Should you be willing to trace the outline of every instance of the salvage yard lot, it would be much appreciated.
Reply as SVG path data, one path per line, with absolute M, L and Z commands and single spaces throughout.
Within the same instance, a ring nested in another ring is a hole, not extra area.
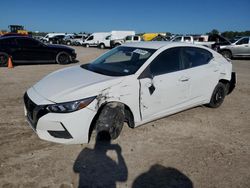
M 209 187 L 249 187 L 250 183 L 250 60 L 233 60 L 234 69 L 237 73 L 237 86 L 233 93 L 226 98 L 222 106 L 217 109 L 212 109 L 201 106 L 147 124 L 134 129 L 124 127 L 120 136 L 110 144 L 101 147 L 106 149 L 108 153 L 102 153 L 99 145 L 95 146 L 94 135 L 89 144 L 79 145 L 66 145 L 56 144 L 40 140 L 25 121 L 23 109 L 23 94 L 27 89 L 47 74 L 61 68 L 75 65 L 72 64 L 66 66 L 54 64 L 38 65 L 21 65 L 12 69 L 0 68 L 0 130 L 0 187 L 76 187 L 84 181 L 92 178 L 97 172 L 96 181 L 101 183 L 108 181 L 119 187 L 144 187 L 150 183 L 154 187 L 164 187 L 171 186 L 204 188 Z M 76 64 L 86 63 L 102 54 L 105 50 L 90 48 L 75 47 L 80 62 Z M 93 174 L 84 172 L 88 168 L 92 169 Z M 103 169 L 114 171 L 104 171 Z

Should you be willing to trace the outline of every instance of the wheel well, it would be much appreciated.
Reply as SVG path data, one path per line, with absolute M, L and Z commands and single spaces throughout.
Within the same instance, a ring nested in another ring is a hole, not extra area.
M 222 79 L 220 80 L 219 81 L 219 82 L 224 84 L 227 90 L 226 92 L 228 95 L 230 83 L 228 80 Z
M 227 49 L 221 49 L 220 52 L 227 51 L 232 54 L 231 50 Z
M 130 128 L 134 128 L 135 124 L 134 123 L 134 118 L 133 114 L 131 110 L 126 104 L 122 103 L 120 104 L 123 104 L 125 108 L 125 118 L 124 122 L 126 122 Z M 110 102 L 106 103 L 103 103 L 99 108 L 91 123 L 89 130 L 88 139 L 89 142 L 93 131 L 96 127 L 94 126 L 96 126 L 96 122 L 99 116 L 105 105 L 110 104 L 108 103 L 112 103 Z M 114 103 L 119 103 L 121 102 L 111 102 Z

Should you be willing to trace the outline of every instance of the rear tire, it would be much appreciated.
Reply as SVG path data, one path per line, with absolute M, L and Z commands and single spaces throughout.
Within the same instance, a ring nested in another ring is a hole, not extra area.
M 208 107 L 215 108 L 219 107 L 223 102 L 226 95 L 227 90 L 225 84 L 224 84 L 220 82 L 216 85 L 216 86 L 214 90 L 211 98 L 209 104 L 207 104 Z
M 108 103 L 108 104 L 104 106 L 98 118 L 96 123 L 96 127 L 97 135 L 103 133 L 101 132 L 109 133 L 111 139 L 116 139 L 120 134 L 123 127 L 124 121 L 125 120 L 124 105 L 119 103 Z
M 226 50 L 222 51 L 221 50 L 221 54 L 226 58 L 227 58 L 231 59 L 232 57 L 232 53 L 230 51 Z
M 59 52 L 56 57 L 56 62 L 59 64 L 68 64 L 72 61 L 70 61 L 70 55 L 69 57 L 68 53 L 64 52 Z
M 89 48 L 89 44 L 86 44 L 85 47 L 88 48 Z
M 3 52 L 0 52 L 0 67 L 7 67 L 8 65 L 8 61 L 9 55 Z

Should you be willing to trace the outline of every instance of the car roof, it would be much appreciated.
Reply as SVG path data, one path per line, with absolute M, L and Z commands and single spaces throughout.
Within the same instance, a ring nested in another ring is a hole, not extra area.
M 172 47 L 185 46 L 196 47 L 200 47 L 200 46 L 193 44 L 181 42 L 177 42 L 163 41 L 144 41 L 142 42 L 136 42 L 126 43 L 121 46 L 124 46 L 129 47 L 144 48 L 155 49 L 159 49 L 163 47 Z

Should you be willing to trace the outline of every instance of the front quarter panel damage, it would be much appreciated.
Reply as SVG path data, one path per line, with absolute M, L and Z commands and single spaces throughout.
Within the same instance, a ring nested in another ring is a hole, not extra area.
M 134 117 L 134 121 L 137 122 L 141 120 L 140 118 L 139 103 L 139 81 L 133 77 L 128 77 L 118 84 L 104 89 L 102 90 L 101 91 L 99 95 L 97 95 L 95 102 L 96 102 L 95 107 L 96 112 L 104 105 L 111 102 L 116 102 L 121 103 L 127 106 L 131 111 Z

